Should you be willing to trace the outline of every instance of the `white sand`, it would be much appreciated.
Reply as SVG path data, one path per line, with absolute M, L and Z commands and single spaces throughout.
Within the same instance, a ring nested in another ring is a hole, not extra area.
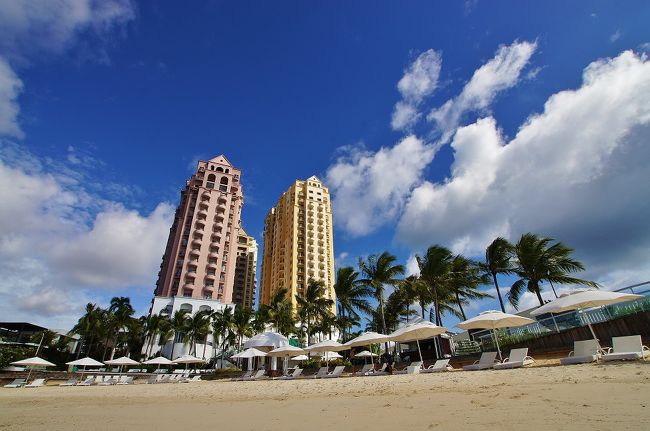
M 235 382 L 221 381 L 175 384 L 98 387 L 52 387 L 13 390 L 0 388 L 0 430 L 208 430 L 319 430 L 324 429 L 355 430 L 489 429 L 538 430 L 650 430 L 650 363 L 637 363 L 543 367 L 503 371 L 453 372 L 440 374 L 408 375 L 320 380 Z

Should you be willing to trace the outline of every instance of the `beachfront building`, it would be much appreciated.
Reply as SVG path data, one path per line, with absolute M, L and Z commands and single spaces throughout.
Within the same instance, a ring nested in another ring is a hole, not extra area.
M 186 309 L 192 314 L 202 310 L 216 311 L 241 302 L 233 298 L 235 291 L 236 268 L 240 234 L 248 237 L 242 229 L 240 220 L 243 203 L 243 196 L 240 178 L 241 172 L 230 163 L 223 154 L 209 160 L 198 162 L 196 171 L 189 179 L 181 192 L 180 200 L 169 235 L 159 272 L 150 313 L 172 317 L 177 310 Z M 175 341 L 176 345 L 156 346 L 154 354 L 162 348 L 165 353 L 172 353 L 172 347 L 175 357 L 189 352 L 189 346 L 182 344 L 182 334 L 177 334 Z M 196 350 L 199 355 L 204 346 L 198 345 Z M 212 348 L 207 348 L 208 353 L 212 354 Z M 213 341 L 209 336 L 208 345 Z
M 315 175 L 303 181 L 298 180 L 286 191 L 282 194 L 275 207 L 271 208 L 266 217 L 263 242 L 262 271 L 260 286 L 260 304 L 269 304 L 271 298 L 278 289 L 286 287 L 289 291 L 289 297 L 295 311 L 297 304 L 296 295 L 304 295 L 309 278 L 324 281 L 326 297 L 335 301 L 334 284 L 334 267 L 332 221 L 332 214 L 329 191 Z M 331 312 L 337 312 L 334 305 Z
M 232 301 L 237 305 L 253 308 L 255 304 L 255 294 L 257 281 L 256 279 L 257 257 L 258 246 L 256 240 L 250 236 L 241 228 L 237 240 L 237 247 L 234 282 Z

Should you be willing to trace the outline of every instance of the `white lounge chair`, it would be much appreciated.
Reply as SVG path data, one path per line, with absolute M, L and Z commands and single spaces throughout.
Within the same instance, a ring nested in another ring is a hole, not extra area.
M 76 383 L 76 386 L 88 386 L 92 385 L 95 380 L 96 379 L 92 376 L 88 377 L 84 380 L 84 381 Z
M 498 352 L 483 352 L 479 360 L 470 365 L 463 366 L 463 370 L 469 371 L 489 369 L 494 367 L 496 363 L 500 363 L 496 358 Z
M 512 349 L 510 353 L 509 357 L 505 358 L 503 362 L 494 365 L 494 369 L 506 369 L 519 368 L 533 363 L 534 359 L 528 355 L 528 348 L 520 348 L 516 349 Z
M 389 374 L 386 370 L 388 364 L 386 363 L 385 362 L 379 370 L 375 370 L 374 368 L 365 373 L 364 376 L 379 376 Z
M 78 382 L 76 379 L 72 378 L 70 379 L 69 379 L 65 382 L 58 385 L 59 386 L 74 386 L 78 384 Z
M 278 380 L 290 380 L 298 378 L 301 374 L 303 370 L 304 369 L 299 368 L 295 368 L 290 374 L 284 375 L 278 378 Z
M 345 366 L 336 366 L 333 371 L 328 373 L 327 375 L 323 376 L 323 378 L 337 378 L 341 376 L 345 368 Z
M 194 382 L 201 381 L 201 376 L 199 375 L 195 375 L 195 376 L 181 380 L 181 383 L 189 383 Z
M 635 336 L 613 337 L 612 340 L 612 348 L 608 348 L 606 353 L 602 357 L 603 361 L 622 360 L 632 360 L 645 359 L 645 357 L 650 355 L 650 349 L 646 346 L 642 345 L 642 340 L 640 335 L 633 335 Z
M 31 383 L 24 386 L 27 388 L 34 388 L 41 387 L 45 386 L 45 379 L 43 378 L 38 378 L 40 379 L 36 379 Z
M 416 370 L 418 370 L 422 368 L 423 362 L 421 361 L 414 361 L 409 365 L 401 369 L 397 370 L 394 371 L 393 374 L 409 374 L 409 370 L 411 374 L 412 374 L 416 372 Z
M 247 370 L 242 376 L 231 379 L 233 381 L 239 381 L 247 379 L 251 377 L 253 373 L 253 370 Z
M 313 375 L 313 378 L 322 378 L 329 374 L 329 368 L 327 367 L 320 367 L 320 368 L 317 373 Z
M 3 386 L 6 388 L 17 388 L 21 387 L 26 384 L 26 379 L 14 379 L 12 382 L 6 385 Z
M 373 369 L 374 369 L 374 364 L 365 364 L 362 368 L 362 369 L 353 374 L 356 376 L 360 376 L 365 375 L 365 374 Z
M 560 360 L 561 364 L 565 365 L 587 363 L 597 361 L 602 352 L 597 341 L 593 339 L 588 340 L 578 341 L 574 341 L 574 350 L 569 353 L 568 357 L 562 358 Z
M 264 378 L 266 370 L 264 369 L 259 369 L 255 374 L 247 378 L 241 379 L 244 380 L 249 381 L 258 380 Z
M 128 385 L 133 384 L 133 377 L 129 376 L 121 376 L 124 378 L 120 378 L 120 380 L 115 384 L 120 385 Z
M 428 367 L 421 370 L 421 373 L 428 373 L 441 372 L 450 371 L 454 368 L 449 365 L 449 359 L 441 359 L 434 362 L 436 363 Z
M 96 383 L 101 386 L 106 386 L 115 385 L 117 382 L 117 380 L 111 376 L 105 376 L 102 382 Z

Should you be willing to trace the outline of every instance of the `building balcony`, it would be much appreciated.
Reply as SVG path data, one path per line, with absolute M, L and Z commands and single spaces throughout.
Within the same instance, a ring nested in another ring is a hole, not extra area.
M 186 277 L 190 277 L 192 278 L 196 277 L 196 271 L 194 270 L 188 270 L 187 274 L 186 272 Z
M 203 228 L 196 228 L 194 232 L 195 234 L 203 236 L 204 232 Z
M 213 251 L 208 254 L 208 256 L 211 258 L 217 258 L 219 257 L 219 253 L 217 251 Z
M 210 280 L 212 281 L 216 280 L 216 275 L 214 274 L 206 274 L 205 277 L 206 280 Z
M 214 216 L 214 221 L 218 223 L 222 223 L 224 220 L 224 219 L 223 215 L 218 214 Z
M 201 196 L 208 199 L 209 200 L 211 195 L 209 191 L 208 190 L 204 190 L 201 194 Z
M 222 195 L 220 196 L 219 197 L 217 202 L 220 204 L 224 204 L 224 206 L 227 202 L 227 199 Z
M 202 240 L 199 238 L 194 238 L 191 243 L 191 244 L 200 246 L 202 244 Z
M 197 220 L 195 223 L 195 228 L 202 231 L 205 227 L 205 221 L 203 220 Z
M 205 209 L 201 209 L 198 211 L 198 215 L 207 218 L 208 214 L 208 211 Z
M 217 207 L 217 213 L 225 213 L 225 212 L 227 209 L 225 203 L 226 202 L 222 203 L 220 202 Z
M 203 200 L 200 202 L 199 203 L 199 208 L 207 210 L 209 207 L 209 199 L 205 200 Z
M 200 255 L 200 250 L 198 249 L 194 249 L 190 250 L 189 254 L 191 255 L 198 256 Z
M 207 264 L 206 268 L 211 269 L 216 269 L 214 270 L 218 269 L 218 265 L 215 263 L 210 263 L 208 264 Z
M 195 286 L 193 284 L 187 283 L 183 285 L 183 289 L 186 289 L 193 290 Z

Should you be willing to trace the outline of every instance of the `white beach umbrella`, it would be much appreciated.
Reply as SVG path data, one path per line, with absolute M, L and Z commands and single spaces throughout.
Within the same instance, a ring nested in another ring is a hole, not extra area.
M 102 367 L 104 364 L 94 359 L 89 357 L 84 357 L 86 358 L 81 358 L 73 361 L 67 362 L 66 365 L 79 366 L 83 367 L 82 368 L 82 372 L 81 377 L 82 380 L 85 372 L 86 367 Z
M 289 345 L 285 346 L 279 347 L 268 352 L 267 356 L 276 357 L 284 357 L 284 369 L 286 370 L 288 367 L 288 361 L 290 356 L 294 356 L 300 354 L 304 354 L 305 350 L 294 346 Z
M 188 365 L 191 364 L 195 364 L 202 363 L 206 362 L 204 360 L 191 355 L 183 355 L 179 357 L 172 361 L 175 364 L 185 364 L 185 369 L 187 369 Z
M 307 360 L 309 359 L 307 355 L 297 355 L 299 356 L 292 357 L 291 360 L 298 361 L 302 361 Z
M 314 352 L 313 354 L 322 358 L 325 358 L 325 362 L 333 359 L 340 359 L 344 358 L 340 354 L 336 352 L 326 351 L 321 351 L 319 352 Z
M 555 314 L 567 311 L 584 309 L 641 299 L 644 296 L 628 293 L 624 293 L 589 289 L 585 290 L 580 289 L 559 295 L 560 297 L 542 306 L 531 312 L 531 315 L 536 316 L 542 315 L 548 313 Z M 590 322 L 587 322 L 589 328 L 594 339 L 598 342 L 596 335 Z
M 388 342 L 387 336 L 379 333 L 369 331 L 371 332 L 364 332 L 359 336 L 343 344 L 346 349 L 351 349 L 355 347 L 366 346 L 370 346 L 371 344 L 375 344 L 384 342 Z
M 307 346 L 304 350 L 311 352 L 330 351 L 334 352 L 349 349 L 343 345 L 333 340 L 326 340 Z
M 105 364 L 115 366 L 119 366 L 119 370 L 121 375 L 123 365 L 124 366 L 129 366 L 138 365 L 141 363 L 125 356 L 116 359 L 110 360 L 104 362 Z
M 13 365 L 19 366 L 34 367 L 46 367 L 55 366 L 55 364 L 41 358 L 37 357 L 30 358 L 17 361 L 10 363 Z
M 28 373 L 27 380 L 29 380 L 33 368 L 42 368 L 56 365 L 39 357 L 33 357 L 27 359 L 16 361 L 11 363 L 11 365 L 21 366 L 25 366 L 30 368 Z
M 481 313 L 477 316 L 460 323 L 455 326 L 466 330 L 473 329 L 490 329 L 493 333 L 500 359 L 502 357 L 497 336 L 495 330 L 501 328 L 524 326 L 536 322 L 532 319 L 499 311 L 490 310 Z
M 378 355 L 372 352 L 368 351 L 363 351 L 353 355 L 358 358 L 377 357 Z
M 253 337 L 246 341 L 243 345 L 244 348 L 257 348 L 261 347 L 276 348 L 286 346 L 290 344 L 287 337 L 275 332 L 264 332 Z
M 256 357 L 263 357 L 267 356 L 267 353 L 259 350 L 255 348 L 249 348 L 239 353 L 232 356 L 232 358 L 244 359 L 248 359 Z
M 400 328 L 387 336 L 390 341 L 403 342 L 416 341 L 421 362 L 423 360 L 420 347 L 419 340 L 431 338 L 443 334 L 447 332 L 447 328 L 435 325 L 434 323 L 426 321 L 423 321 Z
M 170 360 L 162 356 L 159 356 L 143 362 L 141 363 L 144 365 L 157 365 L 157 369 L 160 369 L 161 364 L 162 365 L 170 365 L 174 363 Z

